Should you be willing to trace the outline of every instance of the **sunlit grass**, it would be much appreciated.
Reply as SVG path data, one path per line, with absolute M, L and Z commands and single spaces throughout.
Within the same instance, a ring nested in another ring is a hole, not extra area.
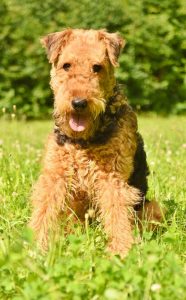
M 186 173 L 186 120 L 183 116 L 166 118 L 152 117 L 139 117 L 139 127 L 144 137 L 151 174 L 149 178 L 149 198 L 159 200 L 167 209 L 167 215 L 165 220 L 157 234 L 144 232 L 140 243 L 134 246 L 128 257 L 123 261 L 117 257 L 110 257 L 105 250 L 105 238 L 101 226 L 86 227 L 85 231 L 81 226 L 75 226 L 74 233 L 67 237 L 61 235 L 58 245 L 54 244 L 46 256 L 41 255 L 36 248 L 32 240 L 32 234 L 26 227 L 30 214 L 29 196 L 32 184 L 36 180 L 39 173 L 43 150 L 47 135 L 52 128 L 52 122 L 23 122 L 0 120 L 0 127 L 0 263 L 0 299 L 57 299 L 90 299 L 94 300 L 101 299 L 137 299 L 141 300 L 154 299 L 181 300 L 185 299 L 186 284 L 184 271 L 186 267 L 185 204 L 186 189 L 185 185 Z

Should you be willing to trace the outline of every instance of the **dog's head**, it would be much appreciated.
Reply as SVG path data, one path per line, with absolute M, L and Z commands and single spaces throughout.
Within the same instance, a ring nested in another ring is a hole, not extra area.
M 104 30 L 97 30 L 67 29 L 61 32 L 51 33 L 42 39 L 42 43 L 47 50 L 48 60 L 52 64 L 51 75 L 51 86 L 53 90 L 55 98 L 54 111 L 54 115 L 58 125 L 65 135 L 75 138 L 82 138 L 86 139 L 93 135 L 99 123 L 99 116 L 104 113 L 109 98 L 113 95 L 113 91 L 115 84 L 114 69 L 118 64 L 118 58 L 121 50 L 124 45 L 124 40 L 115 33 L 108 33 Z

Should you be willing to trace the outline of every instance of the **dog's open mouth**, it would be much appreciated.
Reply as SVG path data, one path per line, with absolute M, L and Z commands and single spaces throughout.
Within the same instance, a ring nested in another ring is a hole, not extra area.
M 85 130 L 88 124 L 88 120 L 87 116 L 79 114 L 71 114 L 69 121 L 69 124 L 72 130 L 76 132 L 81 132 Z

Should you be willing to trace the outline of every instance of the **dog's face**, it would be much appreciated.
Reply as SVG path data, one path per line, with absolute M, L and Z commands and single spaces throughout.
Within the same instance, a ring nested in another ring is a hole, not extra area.
M 47 50 L 49 60 L 52 65 L 51 74 L 51 86 L 53 90 L 55 98 L 54 110 L 54 114 L 57 124 L 64 133 L 70 137 L 77 138 L 82 138 L 86 139 L 93 135 L 99 124 L 99 118 L 100 114 L 104 113 L 109 97 L 113 95 L 113 89 L 115 85 L 114 68 L 117 64 L 118 57 L 121 49 L 124 45 L 124 41 L 115 33 L 108 33 L 103 30 L 90 30 L 69 29 L 59 32 L 50 34 L 42 39 L 43 44 Z

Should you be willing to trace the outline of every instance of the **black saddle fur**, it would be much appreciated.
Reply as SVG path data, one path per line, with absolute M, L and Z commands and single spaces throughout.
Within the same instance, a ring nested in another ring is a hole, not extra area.
M 142 199 L 141 203 L 140 203 L 135 206 L 135 210 L 139 210 L 145 201 L 149 201 L 146 199 L 146 195 L 148 188 L 148 184 L 147 177 L 149 174 L 150 173 L 149 170 L 146 157 L 146 153 L 144 149 L 144 144 L 142 136 L 138 133 L 138 143 L 136 152 L 134 158 L 134 170 L 128 181 L 129 185 L 131 185 L 137 188 L 141 191 Z

